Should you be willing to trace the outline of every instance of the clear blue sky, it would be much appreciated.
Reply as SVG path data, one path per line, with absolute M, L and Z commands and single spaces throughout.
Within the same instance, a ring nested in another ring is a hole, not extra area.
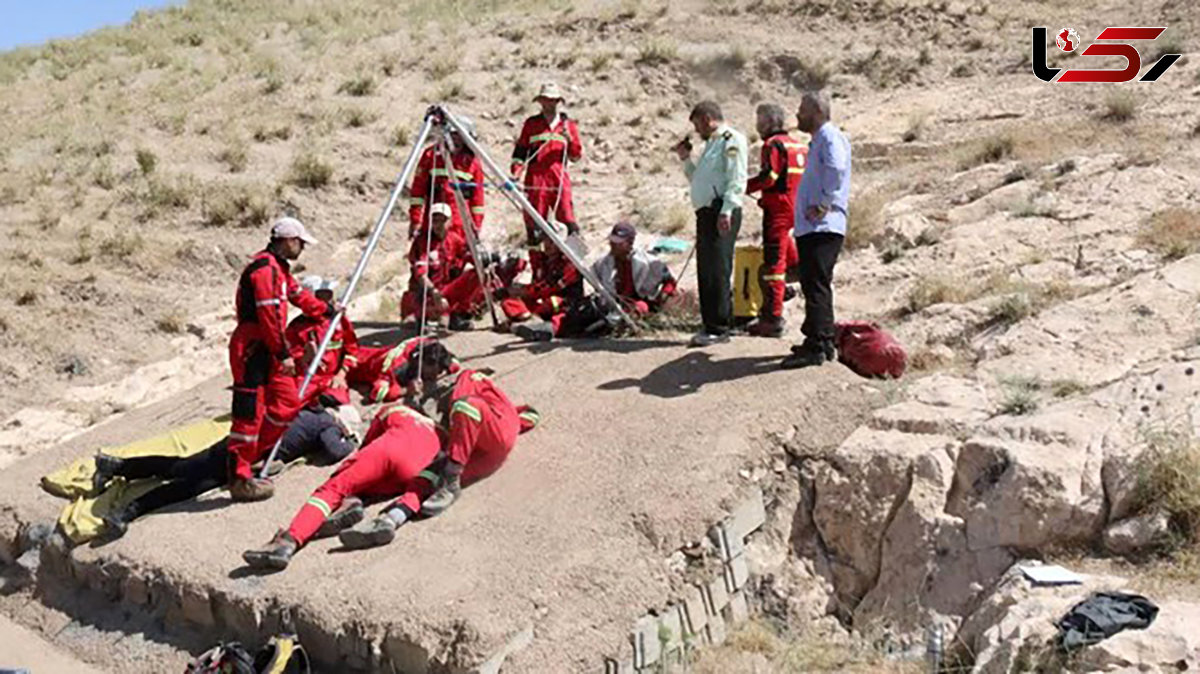
M 138 9 L 160 7 L 181 2 L 169 0 L 0 0 L 0 50 L 7 50 L 20 46 L 39 44 L 53 38 L 72 37 L 101 27 L 126 23 Z

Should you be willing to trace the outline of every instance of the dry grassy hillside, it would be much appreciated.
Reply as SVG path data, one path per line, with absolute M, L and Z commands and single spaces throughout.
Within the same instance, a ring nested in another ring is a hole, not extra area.
M 0 56 L 0 226 L 5 244 L 0 249 L 0 416 L 55 398 L 67 386 L 108 381 L 138 364 L 169 357 L 204 331 L 200 316 L 229 310 L 230 290 L 243 257 L 261 243 L 262 225 L 282 210 L 301 214 L 325 242 L 306 262 L 319 271 L 347 273 L 428 102 L 446 101 L 477 118 L 487 145 L 503 158 L 539 81 L 556 78 L 571 91 L 570 110 L 581 122 L 588 158 L 575 170 L 581 185 L 576 207 L 586 228 L 599 229 L 628 213 L 655 231 L 686 232 L 689 216 L 680 175 L 667 148 L 687 128 L 686 111 L 698 97 L 712 95 L 725 102 L 733 121 L 751 133 L 753 104 L 770 99 L 793 105 L 799 87 L 829 85 L 837 97 L 837 115 L 856 139 L 856 244 L 869 243 L 887 200 L 932 187 L 969 164 L 1016 159 L 1034 167 L 1082 148 L 1133 148 L 1148 160 L 1173 159 L 1196 123 L 1188 101 L 1171 95 L 1193 85 L 1194 64 L 1179 65 L 1162 84 L 1140 90 L 1139 99 L 1113 98 L 1102 89 L 1047 88 L 1027 73 L 1028 26 L 1077 21 L 1085 15 L 1044 4 L 883 0 L 830 0 L 800 4 L 770 0 L 627 2 L 468 1 L 436 3 L 193 0 L 187 6 L 139 14 L 130 25 Z M 1185 3 L 1091 3 L 1092 9 L 1115 19 L 1160 16 L 1184 36 L 1191 21 Z M 518 229 L 512 213 L 498 206 L 488 214 L 493 238 Z M 375 286 L 400 269 L 381 257 L 371 276 Z M 94 420 L 114 411 L 111 406 L 79 410 Z M 385 239 L 384 254 L 403 248 L 396 233 Z M 1130 123 L 1103 120 L 1128 108 Z M 863 313 L 880 308 L 868 296 Z

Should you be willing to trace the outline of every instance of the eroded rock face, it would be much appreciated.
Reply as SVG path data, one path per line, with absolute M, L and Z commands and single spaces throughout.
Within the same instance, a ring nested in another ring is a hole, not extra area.
M 1134 516 L 1139 457 L 1150 445 L 1147 428 L 1168 418 L 1193 429 L 1200 420 L 1200 354 L 1193 348 L 1144 367 L 1122 380 L 1090 392 L 1048 403 L 1028 416 L 990 415 L 993 398 L 985 386 L 970 379 L 939 374 L 911 387 L 908 400 L 882 409 L 832 453 L 802 458 L 805 489 L 793 535 L 793 550 L 832 586 L 837 615 L 856 628 L 876 625 L 914 641 L 934 621 L 953 627 L 970 614 L 1016 558 L 1069 545 L 1104 545 L 1117 554 L 1130 554 L 1161 542 L 1170 524 L 1162 515 Z M 1017 641 L 1041 632 L 1028 626 L 1011 630 Z M 1006 668 L 1020 656 L 1020 647 L 1004 647 Z

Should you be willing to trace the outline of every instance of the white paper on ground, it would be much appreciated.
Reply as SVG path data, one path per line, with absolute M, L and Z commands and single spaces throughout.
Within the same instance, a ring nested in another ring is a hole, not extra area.
M 1019 567 L 1021 571 L 1032 583 L 1043 585 L 1069 585 L 1080 584 L 1084 581 L 1082 576 L 1059 565 L 1032 565 Z

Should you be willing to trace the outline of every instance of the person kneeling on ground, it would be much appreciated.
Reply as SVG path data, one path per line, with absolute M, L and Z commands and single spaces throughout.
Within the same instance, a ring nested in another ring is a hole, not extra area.
M 93 493 L 100 494 L 112 479 L 119 477 L 126 480 L 161 479 L 167 482 L 103 516 L 106 538 L 113 539 L 123 536 L 132 521 L 153 511 L 197 497 L 206 492 L 228 484 L 234 477 L 230 474 L 234 459 L 228 447 L 228 439 L 224 439 L 189 457 L 165 456 L 148 456 L 120 458 L 100 453 L 96 455 L 93 479 Z M 327 409 L 315 407 L 302 409 L 282 437 L 278 460 L 289 461 L 307 455 L 314 463 L 328 465 L 338 462 L 350 454 L 357 445 L 354 433 L 357 413 L 352 406 Z
M 594 263 L 592 270 L 602 286 L 621 302 L 626 311 L 637 318 L 657 312 L 676 293 L 677 283 L 666 264 L 635 245 L 637 233 L 633 225 L 627 222 L 619 222 L 612 228 L 609 238 L 610 252 Z M 554 337 L 571 337 L 598 336 L 607 332 L 616 319 L 606 317 L 608 310 L 603 300 L 593 296 L 586 301 L 576 302 L 557 322 L 514 327 L 513 332 L 526 341 L 546 341 Z
M 447 203 L 436 203 L 431 208 L 431 221 L 429 246 L 413 244 L 408 256 L 412 269 L 408 291 L 403 293 L 401 300 L 401 318 L 438 322 L 443 316 L 450 315 L 452 329 L 461 329 L 467 307 L 449 297 L 447 290 L 453 281 L 463 275 L 470 258 L 467 245 L 463 237 L 449 229 L 451 210 Z M 469 317 L 465 321 L 469 328 Z
M 513 284 L 497 293 L 503 311 L 510 324 L 518 324 L 511 328 L 514 333 L 525 338 L 540 328 L 520 324 L 536 316 L 550 326 L 548 333 L 551 337 L 557 333 L 569 307 L 584 296 L 583 277 L 571 261 L 554 242 L 547 238 L 542 241 L 542 261 L 535 270 L 530 285 Z M 569 237 L 566 245 L 582 246 L 575 237 Z
M 305 391 L 304 401 L 296 401 L 300 407 L 305 407 L 319 400 L 329 406 L 350 404 L 347 375 L 358 363 L 359 344 L 353 325 L 344 312 L 322 356 L 321 363 Z M 285 333 L 291 354 L 297 365 L 296 393 L 298 397 L 300 386 L 331 321 L 330 317 L 314 317 L 302 314 L 290 321 Z M 333 303 L 337 282 L 316 276 L 307 276 L 301 284 L 309 289 L 317 299 L 327 303 Z

